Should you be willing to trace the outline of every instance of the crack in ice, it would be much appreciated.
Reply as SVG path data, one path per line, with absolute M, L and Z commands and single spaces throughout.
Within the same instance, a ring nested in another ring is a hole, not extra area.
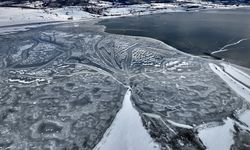
M 143 125 L 139 114 L 137 110 L 134 108 L 132 103 L 130 99 L 131 95 L 131 89 L 128 89 L 125 95 L 122 107 L 118 113 L 117 114 L 112 124 L 108 130 L 106 132 L 101 140 L 96 146 L 94 150 L 144 150 L 158 150 L 160 149 L 158 144 L 154 142 L 154 141 L 150 136 L 146 129 L 145 129 Z
M 229 44 L 228 44 L 224 46 L 218 50 L 211 53 L 212 54 L 214 54 L 222 52 L 228 51 L 228 49 L 225 49 L 231 46 L 237 45 L 238 44 L 244 41 L 249 40 L 249 38 L 244 38 L 242 39 L 241 39 L 236 42 Z

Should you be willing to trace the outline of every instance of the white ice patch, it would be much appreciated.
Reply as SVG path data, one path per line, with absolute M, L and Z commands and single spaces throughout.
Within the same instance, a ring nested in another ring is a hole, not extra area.
M 234 122 L 234 121 L 228 118 L 228 119 L 223 122 L 225 123 L 224 125 L 210 128 L 207 128 L 200 131 L 198 135 L 207 148 L 209 150 L 229 150 L 231 146 L 234 142 L 233 138 L 234 126 L 233 128 Z
M 160 149 L 158 144 L 156 144 L 150 136 L 145 128 L 144 128 L 139 114 L 133 106 L 130 100 L 131 94 L 130 88 L 126 93 L 124 98 L 123 105 L 121 109 L 118 113 L 109 129 L 107 130 L 102 139 L 94 149 L 95 150 L 156 150 Z
M 250 89 L 248 88 L 244 85 L 237 81 L 242 81 L 244 79 L 245 81 L 245 78 L 242 78 L 243 75 L 240 75 L 240 73 L 230 70 L 227 67 L 227 72 L 223 71 L 223 69 L 216 65 L 212 63 L 209 63 L 210 68 L 219 76 L 239 95 L 244 98 L 248 101 L 250 102 Z M 236 75 L 234 78 L 231 76 Z M 230 74 L 227 73 L 229 70 Z M 230 69 L 232 67 L 231 65 Z M 225 64 L 224 65 L 225 67 Z
M 189 129 L 193 129 L 193 127 L 189 125 L 183 124 L 178 123 L 171 120 L 167 120 L 169 123 L 177 127 Z
M 165 68 L 169 71 L 178 70 L 176 71 L 181 71 L 183 70 L 178 67 L 188 66 L 188 62 L 182 62 L 176 61 L 172 61 L 168 63 L 166 63 L 166 67 L 168 68 Z
M 35 82 L 43 82 L 47 80 L 43 79 L 37 79 L 29 81 L 18 79 L 9 79 L 9 82 L 17 82 L 25 84 L 29 84 Z
M 242 83 L 249 87 L 250 87 L 250 76 L 244 72 L 236 68 L 226 64 L 222 63 L 221 65 L 223 66 L 226 73 L 227 73 Z
M 166 66 L 166 67 L 178 64 L 180 62 L 178 61 L 171 61 L 165 64 Z

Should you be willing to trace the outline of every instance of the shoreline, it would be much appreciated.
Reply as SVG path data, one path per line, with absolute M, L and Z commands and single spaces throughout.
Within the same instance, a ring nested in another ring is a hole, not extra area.
M 165 13 L 186 12 L 197 12 L 211 10 L 224 10 L 231 9 L 250 8 L 250 6 L 244 5 L 237 6 L 233 5 L 228 6 L 226 5 L 210 4 L 205 7 L 205 4 L 193 4 L 200 7 L 194 8 L 188 8 L 188 6 L 179 5 L 176 3 L 153 3 L 151 4 L 146 4 L 124 5 L 117 6 L 113 5 L 106 7 L 108 6 L 103 6 L 103 10 L 102 14 L 96 14 L 90 13 L 84 10 L 83 11 L 83 6 L 69 6 L 61 8 L 42 8 L 38 7 L 38 8 L 19 6 L 10 6 L 6 7 L 0 6 L 0 11 L 2 12 L 0 15 L 0 28 L 5 27 L 9 27 L 15 25 L 20 25 L 40 23 L 46 23 L 55 21 L 66 22 L 83 21 L 87 21 L 95 19 L 107 19 L 121 17 L 140 16 Z

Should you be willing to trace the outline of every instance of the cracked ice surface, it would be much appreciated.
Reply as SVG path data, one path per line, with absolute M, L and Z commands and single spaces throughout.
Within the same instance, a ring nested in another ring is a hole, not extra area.
M 117 114 L 117 115 L 109 129 L 108 129 L 101 142 L 97 145 L 96 150 L 109 150 L 113 149 L 126 150 L 158 150 L 159 146 L 153 142 L 153 140 L 143 126 L 141 119 L 138 112 L 135 109 L 130 101 L 131 93 L 130 88 L 126 93 L 124 98 L 123 105 L 121 109 Z
M 110 132 L 110 136 L 122 137 L 123 131 L 119 132 L 112 124 L 118 119 L 131 121 L 127 113 L 121 117 L 118 112 L 123 112 L 123 100 L 127 87 L 131 88 L 131 99 L 134 109 L 130 108 L 136 114 L 137 125 L 124 123 L 125 128 L 133 128 L 138 131 L 142 141 L 147 143 L 146 148 L 150 149 L 152 145 L 148 143 L 151 139 L 159 144 L 160 149 L 205 149 L 205 145 L 200 139 L 196 129 L 205 124 L 215 124 L 212 126 L 219 126 L 219 122 L 227 118 L 236 119 L 235 110 L 249 110 L 249 103 L 237 94 L 209 67 L 209 61 L 181 53 L 172 47 L 154 39 L 108 34 L 103 32 L 103 27 L 94 25 L 89 22 L 45 26 L 31 29 L 25 32 L 14 33 L 0 36 L 0 136 L 0 149 L 20 150 L 27 149 L 46 150 L 71 149 L 91 150 L 101 141 L 109 127 L 114 127 Z M 237 125 L 238 130 L 234 134 L 234 149 L 246 147 L 250 138 L 244 123 Z M 130 135 L 124 137 L 124 141 L 131 141 Z M 131 144 L 126 145 L 123 141 L 128 150 Z M 111 140 L 107 135 L 107 143 Z

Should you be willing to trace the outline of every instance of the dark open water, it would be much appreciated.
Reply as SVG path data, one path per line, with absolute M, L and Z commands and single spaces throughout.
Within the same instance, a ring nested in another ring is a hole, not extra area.
M 234 43 L 242 39 L 250 38 L 250 9 L 246 8 L 227 10 L 209 10 L 198 12 L 184 12 L 160 14 L 148 15 L 144 16 L 128 17 L 110 19 L 104 20 L 98 23 L 107 26 L 106 32 L 120 34 L 151 37 L 162 41 L 182 51 L 196 55 L 205 55 L 214 51 L 218 50 L 227 44 Z M 223 58 L 227 61 L 250 68 L 250 40 L 244 40 L 233 46 L 226 47 L 227 51 L 214 54 L 219 57 Z

